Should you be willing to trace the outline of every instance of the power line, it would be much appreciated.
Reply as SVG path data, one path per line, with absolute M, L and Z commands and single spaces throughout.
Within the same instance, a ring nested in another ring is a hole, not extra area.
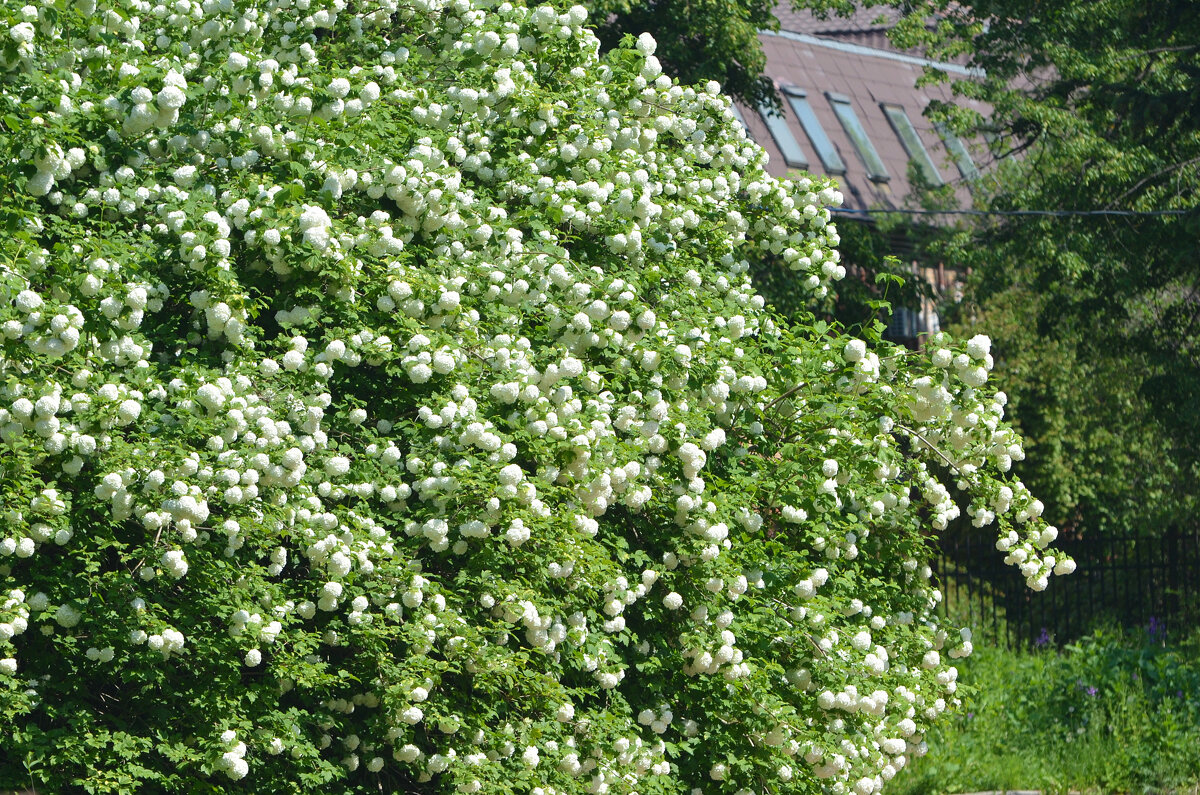
M 847 215 L 957 215 L 980 216 L 1037 216 L 1060 217 L 1087 216 L 1145 217 L 1166 216 L 1178 216 L 1196 212 L 1196 208 L 1190 209 L 1148 211 L 1116 210 L 1013 210 L 1009 211 L 989 210 L 950 210 L 900 209 L 878 210 L 843 208 L 828 208 L 832 213 Z

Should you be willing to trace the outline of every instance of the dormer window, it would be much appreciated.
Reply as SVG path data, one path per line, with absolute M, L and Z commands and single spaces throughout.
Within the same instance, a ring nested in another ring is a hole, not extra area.
M 833 109 L 848 136 L 851 140 L 864 164 L 869 179 L 874 182 L 885 183 L 889 181 L 890 177 L 883 162 L 857 116 L 849 97 L 831 92 L 825 92 Z
M 799 120 L 807 136 L 818 155 L 827 174 L 842 175 L 846 174 L 846 166 L 836 148 L 824 130 L 807 99 L 807 92 L 795 86 L 783 86 L 782 91 L 789 105 Z
M 936 128 L 942 138 L 947 150 L 954 161 L 963 179 L 970 181 L 978 180 L 980 174 L 965 144 L 961 138 L 944 125 L 938 124 Z
M 918 165 L 926 183 L 935 187 L 943 185 L 944 181 L 932 159 L 925 148 L 913 124 L 901 106 L 882 102 L 881 107 L 899 138 L 910 160 Z
M 784 115 L 768 105 L 759 106 L 759 112 L 787 165 L 796 168 L 807 168 L 808 162 L 799 143 L 793 134 Z

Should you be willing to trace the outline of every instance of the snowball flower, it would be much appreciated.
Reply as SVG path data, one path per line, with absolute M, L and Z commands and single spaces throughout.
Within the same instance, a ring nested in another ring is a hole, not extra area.
M 223 755 L 226 775 L 231 779 L 236 781 L 244 778 L 248 775 L 249 769 L 248 763 L 240 756 L 236 756 L 230 752 Z
M 330 229 L 333 222 L 323 208 L 306 204 L 298 221 L 298 225 L 305 241 L 320 251 L 326 251 L 330 246 Z
M 172 172 L 172 176 L 176 184 L 183 188 L 188 188 L 195 182 L 197 175 L 197 168 L 192 165 L 185 165 L 177 168 Z
M 973 337 L 968 341 L 966 347 L 968 355 L 974 359 L 982 359 L 987 356 L 990 351 L 991 341 L 988 336 L 980 334 Z
M 347 79 L 339 77 L 332 80 L 329 85 L 329 92 L 335 97 L 340 99 L 346 97 L 349 93 L 351 89 L 351 85 Z
M 65 628 L 72 628 L 78 624 L 82 617 L 82 612 L 67 603 L 59 607 L 56 613 L 55 619 L 58 624 Z
M 240 72 L 248 67 L 249 63 L 249 59 L 244 55 L 235 51 L 230 51 L 226 58 L 226 69 L 232 73 Z
M 514 403 L 517 400 L 520 389 L 520 385 L 514 382 L 512 383 L 500 383 L 491 387 L 490 392 L 493 398 L 504 404 Z
M 26 313 L 30 313 L 39 309 L 43 304 L 43 299 L 35 292 L 31 290 L 23 290 L 17 294 L 15 303 L 18 309 Z
M 515 485 L 524 479 L 524 473 L 520 466 L 516 464 L 509 464 L 502 469 L 499 474 L 498 479 L 501 485 Z
M 505 539 L 512 547 L 518 547 L 525 543 L 531 536 L 530 530 L 526 527 L 521 519 L 514 519 L 510 526 L 505 533 Z
M 183 551 L 179 550 L 171 550 L 164 553 L 161 559 L 161 564 L 165 571 L 175 579 L 179 579 L 186 575 L 189 567 Z
M 142 407 L 138 401 L 130 399 L 122 402 L 118 407 L 117 415 L 119 424 L 126 425 L 135 421 L 140 415 Z
M 160 108 L 171 109 L 177 109 L 183 106 L 186 101 L 186 95 L 182 89 L 174 85 L 168 85 L 163 88 L 156 97 L 157 103 Z
M 27 22 L 22 22 L 12 27 L 9 32 L 10 38 L 18 44 L 27 44 L 33 41 L 35 37 L 35 29 L 33 25 Z

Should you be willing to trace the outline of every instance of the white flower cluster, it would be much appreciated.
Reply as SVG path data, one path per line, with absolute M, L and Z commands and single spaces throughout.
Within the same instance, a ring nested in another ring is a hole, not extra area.
M 228 749 L 220 757 L 219 766 L 229 778 L 236 781 L 245 778 L 249 771 L 249 766 L 245 759 L 247 748 L 245 742 L 239 741 L 236 732 L 232 730 L 225 730 L 220 737 L 221 743 Z
M 0 642 L 7 642 L 26 631 L 30 614 L 30 606 L 25 603 L 25 593 L 19 589 L 9 591 L 2 606 L 0 606 L 0 615 L 4 615 L 4 620 L 0 624 Z M 15 673 L 16 661 L 11 658 L 6 658 L 3 662 L 13 669 L 9 673 Z
M 1003 474 L 1023 453 L 986 381 L 992 362 L 986 337 L 959 348 L 944 337 L 911 366 L 887 346 L 777 326 L 747 278 L 751 258 L 777 257 L 814 298 L 845 274 L 829 209 L 841 196 L 827 181 L 773 179 L 715 84 L 684 88 L 662 74 L 650 36 L 602 60 L 583 9 L 463 0 L 348 4 L 340 0 L 83 0 L 60 12 L 5 9 L 12 60 L 0 64 L 1 97 L 24 124 L 0 141 L 0 154 L 24 169 L 6 194 L 23 226 L 0 243 L 0 575 L 12 582 L 0 613 L 0 683 L 18 682 L 25 713 L 66 690 L 57 679 L 21 678 L 65 648 L 73 675 L 89 678 L 110 661 L 129 671 L 130 705 L 161 699 L 158 681 L 202 691 L 179 718 L 189 740 L 213 731 L 212 703 L 223 710 L 220 741 L 186 751 L 178 770 L 253 782 L 296 780 L 296 766 L 319 762 L 353 792 L 377 785 L 376 772 L 454 792 L 490 791 L 518 780 L 535 792 L 634 792 L 655 787 L 744 792 L 822 778 L 835 793 L 874 793 L 923 746 L 923 730 L 955 701 L 957 671 L 943 660 L 969 654 L 971 640 L 939 626 L 931 572 L 909 552 L 927 514 L 939 530 L 960 513 L 953 486 L 978 525 L 1000 524 L 1002 548 L 1036 588 L 1074 564 L 1051 553 L 1039 502 Z M 750 713 L 771 715 L 769 731 L 738 729 Z M 706 756 L 744 755 L 755 775 Z
M 15 318 L 7 320 L 0 325 L 0 336 L 10 340 L 20 339 L 35 353 L 44 355 L 50 358 L 57 358 L 75 350 L 79 343 L 84 316 L 76 306 L 69 304 L 50 307 L 36 291 L 26 289 L 17 294 L 14 304 L 20 314 Z
M 180 631 L 171 627 L 166 627 L 159 632 L 152 634 L 147 634 L 144 630 L 136 629 L 130 632 L 129 637 L 131 645 L 138 645 L 145 644 L 150 650 L 160 653 L 164 660 L 168 659 L 174 654 L 183 650 L 186 644 L 186 639 Z M 82 616 L 79 612 L 73 610 L 70 617 L 71 623 L 64 624 L 62 615 L 63 607 L 60 607 L 57 619 L 63 626 L 71 627 L 77 624 Z

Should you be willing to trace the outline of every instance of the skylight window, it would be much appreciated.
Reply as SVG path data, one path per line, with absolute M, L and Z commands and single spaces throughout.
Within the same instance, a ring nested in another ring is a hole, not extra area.
M 958 169 L 963 178 L 969 181 L 977 180 L 980 174 L 964 142 L 955 134 L 943 125 L 939 123 L 936 127 L 943 140 L 947 150 L 955 162 Z
M 804 168 L 808 167 L 808 161 L 795 137 L 787 123 L 785 116 L 774 112 L 770 106 L 765 104 L 759 107 L 759 112 L 771 135 L 783 156 L 785 162 L 789 167 Z
M 846 166 L 832 142 L 825 132 L 808 101 L 806 92 L 794 86 L 785 86 L 782 90 L 791 108 L 796 115 L 828 174 L 841 175 L 846 174 Z
M 890 180 L 890 176 L 855 112 L 849 97 L 831 92 L 825 92 L 845 131 L 850 138 L 864 163 L 869 179 L 875 182 L 886 182 Z
M 926 182 L 933 186 L 942 186 L 944 182 L 936 166 L 924 146 L 913 124 L 901 106 L 883 103 L 881 106 L 900 140 L 911 161 L 916 162 Z

